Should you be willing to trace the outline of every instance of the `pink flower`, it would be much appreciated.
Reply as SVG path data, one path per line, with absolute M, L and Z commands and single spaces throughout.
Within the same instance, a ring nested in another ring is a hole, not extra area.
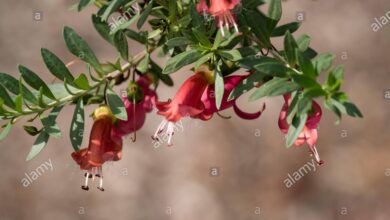
M 232 107 L 237 115 L 243 119 L 252 120 L 257 118 L 261 116 L 262 110 L 263 112 L 265 108 L 265 104 L 260 112 L 252 113 L 248 113 L 244 112 L 238 108 L 236 101 L 238 97 L 235 99 L 228 101 L 229 95 L 234 88 L 243 80 L 250 75 L 241 75 L 229 76 L 224 78 L 224 94 L 221 105 L 219 111 L 217 108 L 215 98 L 215 92 L 214 85 L 209 85 L 203 94 L 202 99 L 205 109 L 200 115 L 196 116 L 202 120 L 210 120 L 213 114 L 226 109 Z
M 210 81 L 210 77 L 207 72 L 197 71 L 194 75 L 187 79 L 182 85 L 177 92 L 173 100 L 169 100 L 166 102 L 158 102 L 156 106 L 158 110 L 157 114 L 164 116 L 165 118 L 160 124 L 157 129 L 155 133 L 151 138 L 155 140 L 159 140 L 158 135 L 165 130 L 168 137 L 168 146 L 172 145 L 172 138 L 174 131 L 175 123 L 184 117 L 193 117 L 203 112 L 204 108 L 201 98 Z
M 318 133 L 317 129 L 322 116 L 322 112 L 321 108 L 317 102 L 313 101 L 312 104 L 312 113 L 308 117 L 304 127 L 294 144 L 297 146 L 300 146 L 307 142 L 307 144 L 311 153 L 315 158 L 318 164 L 323 164 L 323 162 L 320 158 L 317 150 L 315 146 L 318 138 Z M 278 122 L 280 130 L 285 134 L 288 134 L 289 125 L 287 121 L 287 113 L 289 109 L 291 102 L 291 94 L 284 95 L 285 103 L 282 108 Z
M 138 79 L 136 83 L 130 83 L 127 94 L 123 94 L 121 97 L 126 109 L 128 117 L 127 121 L 120 120 L 114 128 L 114 132 L 119 136 L 124 136 L 134 132 L 140 129 L 143 125 L 145 121 L 146 117 L 146 113 L 151 112 L 156 101 L 157 94 L 152 90 L 150 88 L 151 81 L 147 77 L 143 76 Z M 135 97 L 136 101 L 134 104 L 133 102 Z
M 232 26 L 234 26 L 236 32 L 239 32 L 236 21 L 235 17 L 232 12 L 232 11 L 240 2 L 240 0 L 210 0 L 210 6 L 209 8 L 205 0 L 200 0 L 198 4 L 197 5 L 197 11 L 200 13 L 208 13 L 215 17 L 218 25 L 222 33 L 222 36 L 224 36 L 224 31 L 223 29 L 224 25 L 228 28 Z

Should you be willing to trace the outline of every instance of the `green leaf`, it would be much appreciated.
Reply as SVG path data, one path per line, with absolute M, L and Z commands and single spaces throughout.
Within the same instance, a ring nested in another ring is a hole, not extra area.
M 41 54 L 45 63 L 45 64 L 51 73 L 56 77 L 62 81 L 65 79 L 69 80 L 67 81 L 69 82 L 73 82 L 74 78 L 64 63 L 53 53 L 48 50 L 49 49 L 42 48 L 41 50 Z
M 141 73 L 145 73 L 147 72 L 149 68 L 150 58 L 150 54 L 147 54 L 143 60 L 137 65 L 137 70 L 141 72 Z
M 74 111 L 70 129 L 70 139 L 73 147 L 75 151 L 79 151 L 83 140 L 84 126 L 85 115 L 84 114 L 84 107 L 83 100 L 80 98 L 78 101 Z
M 293 119 L 292 123 L 289 128 L 286 140 L 286 144 L 288 148 L 292 146 L 297 138 L 298 138 L 300 133 L 304 127 L 308 116 L 307 114 L 303 114 L 299 116 L 297 116 Z
M 297 44 L 300 52 L 304 52 L 308 50 L 310 43 L 311 39 L 308 35 L 304 34 L 300 36 L 297 40 Z
M 10 131 L 12 126 L 12 123 L 9 121 L 5 127 L 3 129 L 0 134 L 0 141 L 4 140 L 6 138 Z
M 191 43 L 192 42 L 185 37 L 175 37 L 177 38 L 173 38 L 167 41 L 166 44 L 169 48 L 184 46 L 185 46 Z
M 259 99 L 263 97 L 269 96 L 269 97 L 282 95 L 299 89 L 301 87 L 295 83 L 291 82 L 286 79 L 280 78 L 275 78 L 271 80 L 264 84 L 253 93 L 249 98 L 250 101 L 254 101 Z
M 114 0 L 112 1 L 111 1 L 107 8 L 106 8 L 104 12 L 101 16 L 101 19 L 105 21 L 107 20 L 110 15 L 118 9 L 119 9 L 119 7 L 125 4 L 128 0 Z
M 148 4 L 144 11 L 141 14 L 140 18 L 137 23 L 137 28 L 140 29 L 141 29 L 144 24 L 146 21 L 153 8 L 153 0 L 151 0 Z
M 101 36 L 104 39 L 108 42 L 112 44 L 113 44 L 113 36 L 110 35 L 111 28 L 110 27 L 107 22 L 103 21 L 101 18 L 96 15 L 92 15 L 92 20 L 94 27 L 96 30 Z
M 200 44 L 208 48 L 211 48 L 213 46 L 206 35 L 205 34 L 200 27 L 194 27 L 193 29 L 192 27 L 192 32 Z
M 163 71 L 163 74 L 169 74 L 175 72 L 183 67 L 196 61 L 203 56 L 202 55 L 202 54 L 196 50 L 189 50 L 191 51 L 186 51 L 173 57 L 168 60 L 165 67 Z
M 104 73 L 103 72 L 102 68 L 99 62 L 94 53 L 89 46 L 74 30 L 69 27 L 65 27 L 64 30 L 64 38 L 67 46 L 70 52 L 76 56 L 77 56 L 82 60 L 90 64 L 97 72 L 102 73 Z
M 205 55 L 198 59 L 194 65 L 195 69 L 198 69 L 201 65 L 205 63 L 213 57 L 214 55 L 213 53 L 209 53 Z
M 281 18 L 282 14 L 282 7 L 281 0 L 270 0 L 269 3 L 268 14 L 268 18 L 269 16 L 270 20 L 268 20 L 268 27 L 271 32 L 274 29 Z
M 271 37 L 277 37 L 284 36 L 288 30 L 290 33 L 294 33 L 297 29 L 298 30 L 301 24 L 300 22 L 290 22 L 292 23 L 288 23 L 275 28 L 272 32 Z
M 18 66 L 18 67 L 22 77 L 26 83 L 36 90 L 40 90 L 42 87 L 43 94 L 49 98 L 53 100 L 55 100 L 56 99 L 54 95 L 46 84 L 39 76 L 29 69 L 21 65 Z
M 29 135 L 34 136 L 35 136 L 41 132 L 42 131 L 39 131 L 36 127 L 32 126 L 23 126 L 24 129 Z
M 297 111 L 297 115 L 305 114 L 306 113 L 310 110 L 311 110 L 312 104 L 312 100 L 310 98 L 303 96 L 299 99 L 299 100 L 297 104 L 298 108 Z
M 217 109 L 220 109 L 223 97 L 224 97 L 224 81 L 220 68 L 222 64 L 222 63 L 221 59 L 216 65 L 215 70 L 215 85 L 214 83 L 215 91 L 215 97 L 216 105 Z
M 74 84 L 79 88 L 83 90 L 88 90 L 92 87 L 89 84 L 88 79 L 86 75 L 82 73 L 79 77 L 74 80 Z
M 148 33 L 147 39 L 152 39 L 157 36 L 161 33 L 162 33 L 162 30 L 161 29 L 158 29 L 154 30 Z
M 291 69 L 287 67 L 283 64 L 279 62 L 275 62 L 271 61 L 273 62 L 265 62 L 254 66 L 254 68 L 258 71 L 266 74 L 272 76 L 280 77 L 284 77 L 286 76 L 288 72 L 292 71 Z
M 172 79 L 169 75 L 165 74 L 162 74 L 162 70 L 160 66 L 156 64 L 153 60 L 150 60 L 150 68 L 151 72 L 155 74 L 163 83 L 169 86 L 173 86 L 174 84 L 173 80 Z
M 316 73 L 313 65 L 310 59 L 309 59 L 303 54 L 297 50 L 296 51 L 296 57 L 298 58 L 298 62 L 300 66 L 300 68 L 304 75 L 315 79 L 316 77 Z
M 344 70 L 343 66 L 339 66 L 331 70 L 328 76 L 325 84 L 327 90 L 333 93 L 339 90 L 343 82 Z
M 292 78 L 294 82 L 298 84 L 302 87 L 307 88 L 321 88 L 321 86 L 316 80 L 311 77 L 303 75 L 293 75 Z
M 63 135 L 61 135 L 61 131 L 56 122 L 57 117 L 61 110 L 62 110 L 63 106 L 58 106 L 54 108 L 53 109 L 49 114 L 48 116 L 42 117 L 41 116 L 41 121 L 44 127 L 44 132 L 55 138 L 59 138 Z
M 240 81 L 238 85 L 233 89 L 228 98 L 228 101 L 230 101 L 237 98 L 243 94 L 247 92 L 253 88 L 261 82 L 266 76 L 266 74 L 261 72 L 255 72 L 247 77 L 246 79 Z
M 15 110 L 20 113 L 24 112 L 23 111 L 23 99 L 22 94 L 20 94 L 16 96 L 15 101 Z
M 128 37 L 142 44 L 146 44 L 147 42 L 147 38 L 142 35 L 132 30 L 128 29 L 126 29 L 126 32 L 125 32 L 127 36 Z
M 285 35 L 284 44 L 285 51 L 286 57 L 290 66 L 293 67 L 294 67 L 297 61 L 296 52 L 295 52 L 298 47 L 293 37 L 289 31 L 287 31 Z
M 332 103 L 341 113 L 346 114 L 352 117 L 356 117 L 363 118 L 363 116 L 359 109 L 358 109 L 356 105 L 349 101 L 345 101 L 341 102 L 337 100 L 334 98 L 331 99 Z
M 79 4 L 78 5 L 77 10 L 80 12 L 81 11 L 87 6 L 91 3 L 95 1 L 93 0 L 80 0 Z
M 20 94 L 19 85 L 19 81 L 13 77 L 5 73 L 0 73 L 0 84 L 5 88 L 12 93 L 16 95 L 18 95 Z M 27 89 L 24 85 L 21 85 L 21 88 L 23 96 L 24 99 L 34 104 L 38 104 L 38 101 L 32 92 Z
M 324 71 L 328 70 L 330 68 L 335 57 L 333 54 L 329 53 L 325 53 L 318 56 L 313 60 L 315 69 L 316 69 L 317 75 Z
M 1 98 L 4 102 L 4 104 L 13 109 L 15 108 L 15 106 L 14 102 L 4 87 L 0 84 L 0 96 Z
M 120 97 L 110 89 L 107 89 L 107 98 L 108 104 L 111 110 L 115 117 L 121 120 L 126 121 L 127 121 L 128 117 L 127 116 L 127 112 L 125 107 Z
M 242 59 L 239 62 L 239 63 L 242 68 L 249 69 L 254 69 L 255 66 L 264 63 L 280 63 L 280 61 L 274 58 L 268 57 L 263 56 L 259 57 L 257 55 L 253 55 L 251 56 L 246 56 Z
M 245 10 L 247 11 L 243 11 L 243 13 L 242 17 L 251 29 L 251 30 L 255 35 L 264 45 L 261 46 L 265 47 L 269 47 L 271 46 L 270 37 L 270 33 L 268 29 L 266 28 L 268 27 L 267 23 L 267 19 L 265 16 L 254 10 Z
M 115 47 L 116 47 L 119 52 L 121 56 L 124 60 L 128 60 L 129 59 L 128 54 L 128 44 L 127 39 L 124 32 L 122 31 L 118 31 L 114 36 L 113 42 Z
M 38 155 L 43 149 L 46 146 L 50 136 L 49 135 L 49 134 L 43 131 L 43 132 L 40 133 L 32 147 L 26 159 L 26 161 L 29 161 Z
M 231 50 L 222 50 L 218 51 L 218 55 L 219 54 L 225 58 L 232 61 L 237 61 L 241 59 L 242 59 L 242 57 L 239 51 L 240 50 L 233 49 Z

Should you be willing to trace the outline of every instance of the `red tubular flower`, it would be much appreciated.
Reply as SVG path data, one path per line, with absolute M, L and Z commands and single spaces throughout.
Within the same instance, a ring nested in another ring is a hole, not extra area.
M 121 97 L 126 109 L 128 117 L 127 121 L 120 120 L 114 128 L 114 132 L 119 136 L 124 136 L 134 132 L 140 129 L 143 125 L 145 121 L 146 117 L 146 113 L 151 112 L 156 102 L 156 93 L 150 87 L 151 82 L 147 77 L 143 76 L 138 79 L 136 83 L 130 83 L 127 94 L 123 94 Z
M 183 117 L 193 117 L 203 112 L 204 108 L 201 98 L 210 81 L 210 75 L 208 75 L 208 72 L 201 71 L 197 71 L 194 75 L 187 79 L 180 88 L 173 99 L 166 102 L 158 102 L 156 106 L 158 110 L 157 114 L 164 116 L 165 118 L 160 124 L 157 129 L 155 133 L 152 137 L 153 140 L 158 140 L 158 135 L 165 130 L 168 137 L 168 146 L 172 145 L 172 138 L 174 131 L 175 123 Z
M 261 110 L 255 113 L 247 113 L 239 109 L 237 105 L 236 101 L 238 97 L 229 101 L 228 102 L 228 98 L 233 89 L 243 80 L 250 75 L 241 75 L 229 76 L 224 78 L 224 94 L 220 108 L 220 109 L 217 108 L 215 98 L 215 92 L 214 85 L 209 85 L 206 90 L 203 94 L 202 99 L 205 109 L 198 117 L 202 120 L 210 120 L 213 114 L 226 109 L 232 107 L 237 115 L 243 119 L 252 120 L 260 117 L 265 108 L 265 104 Z
M 220 28 L 222 34 L 224 37 L 224 29 L 223 31 L 224 24 L 228 29 L 230 26 L 234 26 L 236 32 L 239 32 L 238 29 L 235 17 L 232 12 L 232 11 L 240 2 L 240 0 L 210 0 L 210 6 L 209 8 L 205 0 L 200 0 L 198 4 L 197 5 L 197 11 L 200 13 L 208 13 L 215 17 L 219 28 Z
M 311 153 L 315 158 L 318 164 L 323 164 L 323 161 L 321 160 L 316 147 L 316 143 L 318 138 L 318 133 L 317 129 L 322 116 L 322 112 L 321 108 L 317 102 L 313 101 L 312 104 L 312 108 L 313 112 L 309 115 L 304 127 L 295 143 L 293 143 L 297 146 L 301 146 L 306 142 L 308 146 Z M 280 130 L 285 134 L 288 134 L 289 125 L 287 121 L 287 114 L 291 101 L 291 94 L 284 95 L 285 103 L 282 108 L 278 122 Z
M 100 183 L 98 189 L 104 192 L 103 183 L 103 177 L 102 168 L 103 164 L 107 161 L 117 161 L 121 159 L 122 155 L 121 151 L 122 149 L 122 138 L 112 132 L 113 124 L 115 119 L 110 110 L 107 106 L 102 106 L 95 110 L 94 115 L 94 123 L 91 131 L 89 143 L 88 147 L 76 152 L 72 152 L 71 156 L 80 167 L 82 169 L 87 171 L 85 175 L 85 185 L 82 186 L 82 189 L 89 190 L 88 183 L 88 178 L 94 178 L 95 176 L 100 178 Z

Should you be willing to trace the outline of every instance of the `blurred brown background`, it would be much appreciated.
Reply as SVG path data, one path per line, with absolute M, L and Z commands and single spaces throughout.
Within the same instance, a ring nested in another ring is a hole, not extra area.
M 13 128 L 8 138 L 0 143 L 0 220 L 29 219 L 77 219 L 192 220 L 327 220 L 331 219 L 376 220 L 390 220 L 390 180 L 389 115 L 390 100 L 384 99 L 384 92 L 390 89 L 390 79 L 389 75 L 390 23 L 374 33 L 371 28 L 374 18 L 385 15 L 390 9 L 390 2 L 386 0 L 367 1 L 359 0 L 301 0 L 284 2 L 283 23 L 296 19 L 297 13 L 303 12 L 306 18 L 298 34 L 307 32 L 312 38 L 312 46 L 320 52 L 330 51 L 337 55 L 337 62 L 346 66 L 346 82 L 343 88 L 363 111 L 365 118 L 361 120 L 345 117 L 341 124 L 336 127 L 334 115 L 326 111 L 321 123 L 318 147 L 325 165 L 306 175 L 290 188 L 285 188 L 284 179 L 310 160 L 306 148 L 285 149 L 283 136 L 276 125 L 282 102 L 281 98 L 263 100 L 267 105 L 267 110 L 260 119 L 252 121 L 239 120 L 230 110 L 222 114 L 234 116 L 229 121 L 216 117 L 207 123 L 184 120 L 184 131 L 175 134 L 173 147 L 153 148 L 150 137 L 162 118 L 153 113 L 148 115 L 147 122 L 139 134 L 137 143 L 133 144 L 128 137 L 125 142 L 123 160 L 105 167 L 105 192 L 101 194 L 92 183 L 90 192 L 82 191 L 83 174 L 74 164 L 70 156 L 72 149 L 68 136 L 69 125 L 73 110 L 72 106 L 65 108 L 59 116 L 59 123 L 63 133 L 63 139 L 52 139 L 42 153 L 31 162 L 25 162 L 25 158 L 35 138 L 25 134 L 20 124 Z M 67 10 L 74 1 L 56 0 L 2 0 L 0 10 L 0 71 L 18 75 L 16 65 L 20 63 L 29 67 L 47 80 L 51 79 L 40 56 L 40 47 L 47 47 L 66 61 L 75 59 L 67 50 L 62 38 L 63 25 L 71 26 L 88 41 L 101 60 L 114 60 L 115 52 L 94 30 L 89 17 L 96 8 L 90 7 L 81 14 Z M 47 171 L 27 187 L 23 187 L 21 182 L 25 175 L 50 159 L 53 165 L 53 171 Z M 177 86 L 173 88 L 160 87 L 160 98 L 166 99 L 173 95 L 178 86 L 188 75 L 185 70 L 173 75 Z M 262 103 L 247 103 L 244 97 L 240 102 L 240 106 L 247 111 L 256 111 Z M 42 21 L 33 21 L 33 11 L 43 12 Z M 210 168 L 219 168 L 219 176 L 210 176 Z M 131 45 L 130 51 L 135 54 L 141 46 Z M 88 117 L 86 132 L 91 126 L 91 121 Z M 83 70 L 77 67 L 73 70 Z

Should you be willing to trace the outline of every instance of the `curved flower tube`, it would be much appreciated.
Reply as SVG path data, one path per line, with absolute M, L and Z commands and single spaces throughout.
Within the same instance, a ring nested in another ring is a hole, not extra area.
M 107 106 L 102 106 L 95 110 L 94 115 L 94 123 L 91 131 L 89 143 L 88 147 L 72 153 L 71 156 L 80 167 L 80 169 L 87 170 L 85 177 L 85 184 L 81 188 L 85 190 L 89 190 L 88 183 L 88 179 L 96 177 L 100 178 L 100 183 L 98 189 L 104 192 L 103 183 L 103 176 L 102 167 L 105 162 L 110 161 L 117 161 L 121 159 L 122 155 L 122 138 L 114 133 L 112 129 L 114 124 L 115 118 Z
M 316 143 L 318 138 L 318 133 L 317 129 L 322 116 L 322 112 L 321 108 L 317 102 L 313 101 L 312 104 L 312 110 L 313 112 L 309 115 L 304 127 L 294 144 L 297 146 L 301 146 L 306 142 L 311 153 L 315 158 L 317 163 L 320 165 L 324 163 L 324 161 L 320 159 L 320 157 L 316 147 Z M 279 118 L 278 124 L 280 129 L 284 134 L 288 134 L 289 125 L 287 121 L 287 115 L 291 102 L 291 94 L 284 95 L 285 103 L 282 108 Z
M 114 129 L 115 134 L 119 136 L 124 136 L 134 132 L 140 129 L 144 124 L 146 118 L 146 114 L 152 111 L 154 106 L 156 102 L 157 96 L 156 92 L 150 89 L 151 81 L 145 76 L 141 76 L 135 83 L 133 82 L 129 84 L 128 92 L 121 97 L 126 109 L 128 117 L 128 120 L 126 121 L 119 120 Z
M 157 114 L 164 116 L 165 118 L 160 124 L 157 129 L 155 133 L 152 137 L 153 140 L 159 140 L 158 135 L 165 131 L 168 138 L 168 146 L 172 146 L 172 137 L 174 133 L 175 123 L 184 117 L 194 117 L 198 115 L 204 111 L 204 105 L 201 100 L 201 98 L 205 90 L 210 83 L 210 77 L 209 72 L 200 70 L 198 70 L 195 74 L 186 80 L 179 89 L 173 99 L 166 102 L 157 102 L 156 106 L 158 110 Z
M 196 117 L 202 120 L 208 120 L 212 118 L 213 114 L 226 109 L 232 107 L 237 115 L 242 119 L 251 120 L 255 119 L 261 116 L 262 113 L 265 109 L 265 103 L 261 110 L 255 113 L 247 113 L 239 109 L 237 105 L 236 101 L 238 97 L 232 100 L 228 101 L 229 95 L 236 86 L 243 80 L 249 76 L 249 74 L 246 75 L 239 75 L 229 76 L 224 78 L 224 93 L 221 104 L 220 109 L 217 108 L 215 98 L 215 90 L 214 85 L 209 85 L 205 91 L 202 96 L 202 101 L 205 108 L 203 112 Z
M 210 0 L 210 7 L 207 5 L 206 0 L 200 0 L 198 4 L 197 5 L 197 9 L 198 13 L 208 13 L 215 17 L 217 22 L 217 24 L 221 31 L 223 37 L 224 35 L 224 25 L 228 28 L 232 26 L 233 26 L 236 32 L 239 32 L 235 17 L 232 12 L 232 11 L 240 2 L 240 0 Z

